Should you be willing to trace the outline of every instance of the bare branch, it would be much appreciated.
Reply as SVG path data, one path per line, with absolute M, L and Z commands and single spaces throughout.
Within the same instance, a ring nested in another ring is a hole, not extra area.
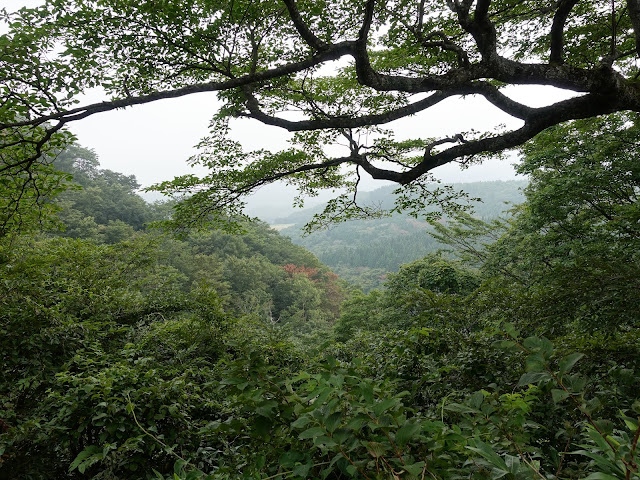
M 427 97 L 406 106 L 405 106 L 380 114 L 373 114 L 353 117 L 351 116 L 335 116 L 324 118 L 297 121 L 289 120 L 269 115 L 260 110 L 259 101 L 253 96 L 248 96 L 246 104 L 249 113 L 249 117 L 256 119 L 266 124 L 276 126 L 287 129 L 289 131 L 303 131 L 334 128 L 355 128 L 373 125 L 380 125 L 389 123 L 395 120 L 409 116 L 429 108 L 454 94 L 444 94 L 441 92 L 437 92 Z
M 333 159 L 318 163 L 308 164 L 289 170 L 282 171 L 271 175 L 262 177 L 237 189 L 232 189 L 233 193 L 243 196 L 253 192 L 255 189 L 281 179 L 300 173 L 317 170 L 326 170 L 327 168 L 334 167 L 347 163 L 353 163 L 358 161 L 358 158 L 351 156 L 347 157 L 342 157 Z
M 453 137 L 448 137 L 437 140 L 430 143 L 425 147 L 425 152 L 423 157 L 425 162 L 431 157 L 432 157 L 431 153 L 433 149 L 437 146 L 442 145 L 446 143 L 453 143 L 458 142 L 463 143 L 467 143 L 462 134 L 458 134 Z
M 365 15 L 357 38 L 354 58 L 356 62 L 356 71 L 359 81 L 364 85 L 371 85 L 377 83 L 376 78 L 378 75 L 372 68 L 367 50 L 368 38 L 369 31 L 373 22 L 374 10 L 376 0 L 367 0 L 365 7 Z

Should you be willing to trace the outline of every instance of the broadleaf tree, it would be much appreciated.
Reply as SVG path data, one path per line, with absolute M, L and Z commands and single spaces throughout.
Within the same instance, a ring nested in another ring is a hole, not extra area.
M 564 122 L 621 111 L 640 112 L 637 60 L 640 50 L 640 3 L 636 0 L 560 0 L 552 3 L 535 0 L 402 0 L 331 1 L 285 0 L 198 1 L 168 0 L 46 0 L 41 6 L 4 15 L 9 33 L 0 36 L 0 175 L 32 170 L 47 159 L 51 141 L 59 138 L 69 124 L 97 113 L 202 92 L 216 92 L 223 105 L 214 115 L 211 132 L 192 161 L 212 168 L 207 177 L 185 176 L 157 187 L 173 193 L 196 192 L 179 212 L 188 221 L 211 217 L 211 213 L 238 214 L 243 197 L 261 185 L 282 179 L 299 187 L 302 194 L 314 194 L 321 188 L 347 189 L 330 204 L 327 213 L 335 219 L 376 213 L 358 204 L 354 196 L 362 173 L 399 184 L 397 207 L 414 212 L 430 199 L 437 200 L 442 190 L 426 188 L 434 168 L 452 162 L 466 164 L 523 144 L 545 129 Z M 445 138 L 430 134 L 427 120 L 421 138 L 396 140 L 388 124 L 395 120 L 429 112 L 445 100 L 457 96 L 480 96 L 518 122 L 516 128 L 491 131 L 454 132 Z M 247 117 L 294 132 L 290 147 L 279 152 L 247 151 L 229 138 L 229 121 L 235 117 Z M 517 101 L 506 87 L 515 85 L 549 85 L 575 93 L 573 97 L 538 108 Z M 85 105 L 78 103 L 78 95 L 95 86 L 105 90 L 108 101 Z M 445 190 L 445 204 L 452 199 Z

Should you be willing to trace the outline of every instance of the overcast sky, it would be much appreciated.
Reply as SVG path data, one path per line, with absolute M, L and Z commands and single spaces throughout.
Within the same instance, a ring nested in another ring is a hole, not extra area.
M 177 99 L 164 100 L 153 103 L 95 115 L 69 125 L 81 145 L 96 150 L 102 167 L 128 174 L 134 174 L 144 187 L 192 171 L 185 161 L 196 152 L 194 147 L 208 131 L 209 120 L 217 109 L 218 103 L 214 93 L 201 93 Z M 519 126 L 518 121 L 506 116 L 483 99 L 469 96 L 464 99 L 448 99 L 429 111 L 429 115 L 420 115 L 394 122 L 388 126 L 393 128 L 399 138 L 448 136 L 471 129 L 486 131 L 502 123 L 512 128 Z M 483 180 L 514 179 L 515 173 L 509 161 L 489 161 L 462 171 L 455 165 L 448 165 L 435 170 L 433 174 L 447 182 L 463 182 Z M 266 126 L 252 120 L 235 120 L 232 124 L 233 136 L 242 142 L 246 149 L 261 148 L 277 149 L 286 146 L 287 133 L 275 127 Z M 540 106 L 567 96 L 565 92 L 550 88 L 528 86 L 508 91 L 509 95 L 531 106 Z M 7 9 L 12 10 L 24 4 L 26 0 L 3 0 Z M 86 98 L 87 103 L 103 99 L 98 92 L 92 92 Z M 366 182 L 365 189 L 377 188 L 378 182 Z
M 148 185 L 193 171 L 185 161 L 196 152 L 194 146 L 207 134 L 209 121 L 217 109 L 218 103 L 214 93 L 202 93 L 177 99 L 170 99 L 117 111 L 97 114 L 69 126 L 78 137 L 79 143 L 98 152 L 102 167 L 128 174 L 135 174 L 141 184 Z M 512 128 L 519 126 L 519 121 L 506 116 L 482 98 L 467 97 L 463 99 L 450 99 L 431 109 L 429 113 L 403 119 L 389 124 L 399 138 L 447 136 L 472 129 L 485 131 L 503 123 Z M 268 148 L 275 149 L 286 147 L 287 132 L 279 128 L 263 125 L 255 120 L 232 120 L 232 135 L 248 149 Z M 433 173 L 446 182 L 462 182 L 516 178 L 511 162 L 495 160 L 462 171 L 456 164 L 440 167 Z M 510 95 L 532 106 L 539 106 L 566 97 L 566 93 L 556 89 L 529 86 L 511 90 Z M 366 183 L 367 189 L 376 188 L 377 182 Z M 96 95 L 88 98 L 93 101 L 100 99 Z

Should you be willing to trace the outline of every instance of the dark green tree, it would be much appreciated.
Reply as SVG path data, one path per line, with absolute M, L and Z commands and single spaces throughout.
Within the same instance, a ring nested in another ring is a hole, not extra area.
M 637 163 L 638 153 L 638 118 L 634 115 L 615 115 L 596 119 L 582 120 L 547 130 L 523 148 L 524 158 L 519 170 L 531 177 L 531 184 L 526 190 L 526 203 L 517 211 L 510 228 L 498 242 L 490 247 L 491 257 L 485 263 L 485 270 L 492 273 L 511 272 L 510 278 L 525 289 L 531 306 L 531 323 L 540 323 L 561 330 L 576 322 L 589 331 L 637 328 L 639 320 L 638 275 L 640 240 L 640 212 L 638 200 L 640 189 L 640 168 Z

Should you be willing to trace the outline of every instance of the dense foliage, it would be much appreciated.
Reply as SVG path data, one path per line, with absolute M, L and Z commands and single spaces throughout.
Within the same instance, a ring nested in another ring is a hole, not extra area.
M 85 189 L 69 189 L 56 200 L 61 218 L 76 226 L 60 233 L 5 235 L 0 252 L 0 475 L 4 478 L 188 479 L 423 478 L 638 480 L 640 456 L 640 320 L 638 304 L 638 195 L 640 179 L 635 163 L 637 128 L 635 116 L 616 116 L 572 123 L 546 132 L 525 149 L 521 169 L 532 177 L 524 201 L 511 219 L 488 222 L 465 215 L 435 226 L 439 239 L 461 258 L 433 253 L 388 275 L 385 289 L 351 293 L 339 308 L 344 291 L 334 276 L 310 254 L 261 224 L 246 224 L 244 236 L 209 230 L 176 238 L 144 230 L 138 222 L 167 215 L 163 205 L 148 206 L 134 196 L 135 179 L 99 169 L 94 155 L 80 148 L 68 152 L 62 167 L 77 177 Z M 111 235 L 115 221 L 125 226 Z M 119 198 L 112 204 L 93 200 Z
M 188 451 L 201 449 L 198 431 L 227 412 L 223 381 L 226 362 L 243 361 L 252 349 L 274 357 L 285 371 L 295 371 L 303 360 L 296 348 L 313 351 L 330 332 L 344 292 L 335 275 L 310 254 L 262 224 L 246 224 L 243 236 L 213 231 L 196 233 L 180 239 L 144 229 L 144 223 L 165 216 L 170 210 L 165 205 L 148 205 L 135 194 L 136 179 L 99 168 L 94 153 L 76 146 L 57 158 L 55 167 L 68 171 L 80 183 L 56 197 L 54 205 L 67 229 L 38 235 L 6 236 L 0 250 L 0 369 L 4 372 L 0 384 L 1 453 L 0 474 L 1 478 L 61 478 L 94 476 L 112 478 L 139 478 L 155 469 L 171 472 L 176 456 L 165 448 L 167 443 Z M 207 453 L 215 446 L 202 446 L 202 468 L 219 465 Z

